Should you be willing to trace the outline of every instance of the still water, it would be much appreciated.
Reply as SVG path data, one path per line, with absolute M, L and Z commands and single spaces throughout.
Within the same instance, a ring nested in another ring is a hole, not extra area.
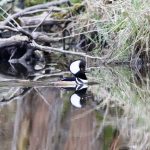
M 0 150 L 126 150 L 130 149 L 141 150 L 150 150 L 150 120 L 149 122 L 150 115 L 149 113 L 150 109 L 149 74 L 146 72 L 138 70 L 139 71 L 132 70 L 128 67 L 120 67 L 111 67 L 89 68 L 90 72 L 87 75 L 89 80 L 92 81 L 98 82 L 98 84 L 70 89 L 62 87 L 50 86 L 44 86 L 44 83 L 52 82 L 52 77 L 47 76 L 43 80 L 43 85 L 33 85 L 29 87 L 15 84 L 16 82 L 12 80 L 11 83 L 7 81 L 5 83 L 1 82 L 0 93 L 1 100 L 0 105 Z M 78 98 L 76 103 L 72 98 Z

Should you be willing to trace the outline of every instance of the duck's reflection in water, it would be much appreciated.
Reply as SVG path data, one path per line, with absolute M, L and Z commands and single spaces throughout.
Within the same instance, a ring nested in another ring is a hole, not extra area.
M 52 88 L 33 88 L 28 95 L 25 96 L 22 100 L 18 101 L 17 108 L 14 132 L 13 142 L 12 146 L 14 150 L 16 149 L 41 150 L 45 149 L 48 150 L 62 149 L 69 150 L 79 149 L 85 150 L 83 149 L 90 150 L 97 150 L 100 145 L 100 142 L 91 143 L 95 137 L 96 129 L 96 120 L 95 115 L 93 111 L 89 112 L 89 109 L 91 109 L 91 105 L 85 105 L 85 103 L 81 101 L 84 100 L 84 95 L 86 92 L 86 88 L 81 89 L 74 92 L 73 94 L 80 96 L 80 106 L 81 104 L 83 109 L 79 109 L 71 105 L 70 99 L 61 99 L 61 90 L 57 88 Z M 67 97 L 72 99 L 72 93 L 69 92 Z
M 83 150 L 96 150 L 100 148 L 100 142 L 93 142 L 95 138 L 97 129 L 96 128 L 96 121 L 95 114 L 91 106 L 87 104 L 88 102 L 87 96 L 86 93 L 87 88 L 83 88 L 83 89 L 75 91 L 75 92 L 70 98 L 72 106 L 70 118 L 69 122 L 70 126 L 68 127 L 70 127 L 67 134 L 66 141 L 64 147 L 65 150 L 71 150 L 69 149 L 76 150 L 76 149 Z
M 87 88 L 89 86 L 85 85 L 80 85 L 78 86 L 77 86 L 75 91 L 73 95 L 71 95 L 70 100 L 72 105 L 78 108 L 82 108 L 86 103 L 87 98 L 86 94 Z
M 85 86 L 78 86 L 72 91 L 65 90 L 61 88 L 53 87 L 35 87 L 24 90 L 25 95 L 20 96 L 20 99 L 17 99 L 17 108 L 15 107 L 16 114 L 15 118 L 13 139 L 12 145 L 12 149 L 15 150 L 25 149 L 30 150 L 44 150 L 42 149 L 51 150 L 56 150 L 54 149 L 63 150 L 70 150 L 83 149 L 90 150 L 107 149 L 114 146 L 114 140 L 122 139 L 121 136 L 113 137 L 113 132 L 116 127 L 109 124 L 104 125 L 103 121 L 104 117 L 103 111 L 97 110 L 95 106 L 100 105 L 95 100 L 92 94 L 90 88 L 84 85 Z M 109 123 L 112 119 L 115 123 L 114 118 L 116 113 L 110 113 L 114 116 L 108 115 Z M 11 104 L 11 103 L 5 100 L 0 102 L 2 103 L 7 102 L 7 106 Z M 99 94 L 105 91 L 103 90 L 98 90 Z M 95 90 L 93 86 L 91 88 Z M 112 110 L 110 109 L 108 113 Z M 120 147 L 120 140 L 119 145 Z
M 104 124 L 103 121 L 106 110 L 108 110 L 107 107 L 104 111 L 96 110 L 101 101 L 97 103 L 96 99 L 97 100 L 103 98 L 101 92 L 104 96 L 104 88 L 102 91 L 98 84 L 97 86 L 98 90 L 96 90 L 96 85 L 87 87 L 86 85 L 80 86 L 80 85 L 71 91 L 56 87 L 35 87 L 27 89 L 22 90 L 16 101 L 17 104 L 15 108 L 16 115 L 15 118 L 13 139 L 12 145 L 12 149 L 15 150 L 25 149 L 30 150 L 56 150 L 70 150 L 83 149 L 90 150 L 107 149 L 114 146 L 114 140 L 119 138 L 119 141 L 121 136 L 113 137 L 113 132 L 116 126 L 112 127 L 110 121 L 116 122 L 115 121 L 114 117 L 116 117 L 118 113 L 114 107 L 110 116 L 111 109 L 109 109 L 108 114 L 108 119 L 110 124 Z M 5 99 L 0 103 L 6 103 L 10 106 L 10 99 Z M 105 96 L 109 95 L 109 91 L 106 87 L 105 92 Z M 95 94 L 91 94 L 95 91 L 101 96 L 99 97 Z M 12 98 L 15 99 L 15 97 Z M 120 141 L 119 144 L 120 147 Z

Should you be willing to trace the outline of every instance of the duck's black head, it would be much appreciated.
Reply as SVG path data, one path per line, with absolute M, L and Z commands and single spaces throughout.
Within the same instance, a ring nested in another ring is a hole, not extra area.
M 79 84 L 83 84 L 88 82 L 87 79 L 86 75 L 85 74 L 85 68 L 86 64 L 84 60 L 77 60 L 73 62 L 70 64 L 70 71 L 76 78 L 76 82 Z

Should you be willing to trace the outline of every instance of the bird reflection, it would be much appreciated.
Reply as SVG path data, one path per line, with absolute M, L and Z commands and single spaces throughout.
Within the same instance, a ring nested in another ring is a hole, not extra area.
M 34 64 L 18 63 L 16 63 L 12 64 L 8 62 L 6 62 L 0 61 L 0 76 L 4 76 L 5 78 L 9 78 L 13 77 L 11 78 L 27 79 L 31 78 L 33 74 L 39 72 L 45 68 L 47 67 L 43 66 L 43 68 L 37 70 L 35 67 L 37 67 L 37 64 L 32 65 Z
M 86 101 L 87 97 L 86 95 L 87 87 L 89 86 L 82 84 L 84 85 L 77 85 L 74 93 L 70 98 L 71 103 L 74 107 L 79 108 L 81 108 L 85 106 L 86 105 Z

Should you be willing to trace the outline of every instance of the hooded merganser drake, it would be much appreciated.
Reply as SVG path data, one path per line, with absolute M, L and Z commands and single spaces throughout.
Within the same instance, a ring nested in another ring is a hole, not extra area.
M 86 64 L 85 61 L 81 60 L 77 60 L 71 63 L 69 69 L 70 67 L 70 71 L 74 76 L 75 77 L 70 77 L 64 78 L 60 81 L 64 81 L 68 83 L 65 84 L 71 84 L 71 85 L 73 84 L 78 85 L 87 84 L 88 82 L 87 78 L 85 74 L 85 68 Z
M 78 85 L 81 85 L 88 84 L 88 82 L 87 78 L 85 74 L 85 66 L 86 64 L 84 60 L 77 60 L 71 63 L 69 68 L 71 73 L 75 76 L 73 77 L 67 77 L 60 80 L 62 81 L 58 81 L 57 83 L 57 81 L 53 83 L 56 87 L 57 86 L 64 88 L 72 88 L 76 89 L 77 84 Z
M 70 64 L 70 72 L 75 76 L 75 80 L 77 84 L 87 84 L 88 82 L 87 78 L 85 74 L 85 68 L 86 64 L 85 61 L 81 60 L 77 60 L 73 62 Z

